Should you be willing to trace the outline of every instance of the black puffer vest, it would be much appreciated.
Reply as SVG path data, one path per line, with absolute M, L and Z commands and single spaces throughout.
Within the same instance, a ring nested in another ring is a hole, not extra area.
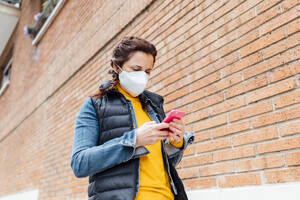
M 89 176 L 88 195 L 89 196 L 88 200 L 134 200 L 136 194 L 138 177 L 139 158 L 135 158 L 101 172 Z M 99 138 L 98 145 L 100 145 L 111 139 L 122 136 L 125 132 L 133 129 L 133 120 L 131 114 L 130 106 L 127 99 L 120 93 L 116 90 L 111 90 L 101 98 L 91 98 L 96 111 L 99 122 Z M 162 96 L 153 93 L 149 91 L 145 90 L 142 94 L 138 96 L 141 102 L 143 109 L 146 109 L 146 105 L 150 105 L 157 114 L 159 121 L 161 121 L 166 117 L 162 107 L 163 101 Z M 174 167 L 166 161 L 167 157 L 164 153 L 164 164 L 170 166 L 170 172 L 176 188 L 178 195 L 175 195 L 175 200 L 185 200 L 187 197 L 182 183 Z M 109 86 L 109 80 L 100 86 L 102 89 Z

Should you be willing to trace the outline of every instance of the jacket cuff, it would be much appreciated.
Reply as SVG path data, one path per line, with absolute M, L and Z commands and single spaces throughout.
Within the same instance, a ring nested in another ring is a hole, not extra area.
M 193 134 L 189 132 L 185 132 L 183 139 L 184 137 L 184 144 L 182 148 L 184 150 L 187 148 L 188 144 L 192 144 L 194 141 L 194 135 Z
M 177 148 L 173 146 L 170 142 L 169 138 L 168 137 L 165 141 L 167 154 L 171 157 L 175 156 L 176 155 L 181 151 L 183 151 L 187 148 L 188 144 L 192 144 L 194 140 L 194 138 L 193 134 L 189 132 L 185 132 L 183 138 L 183 144 L 181 148 Z
M 125 132 L 124 136 L 124 140 L 122 140 L 122 144 L 125 146 L 132 147 L 133 149 L 133 151 L 131 155 L 128 159 L 123 162 L 125 162 L 131 159 L 137 158 L 141 156 L 143 156 L 149 153 L 150 153 L 146 147 L 142 146 L 136 147 L 136 142 L 137 138 L 136 129 L 133 129 L 133 130 L 126 132 Z

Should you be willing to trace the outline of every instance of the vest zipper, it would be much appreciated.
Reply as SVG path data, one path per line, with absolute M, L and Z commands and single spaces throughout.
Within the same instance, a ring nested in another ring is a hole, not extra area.
M 177 195 L 177 190 L 172 177 L 170 171 L 169 163 L 165 149 L 164 139 L 163 141 L 162 139 L 163 153 L 164 159 L 166 163 L 167 167 L 167 172 L 170 179 L 170 183 L 172 188 L 173 188 L 175 195 Z M 154 111 L 151 107 L 151 112 L 155 114 L 156 120 L 158 123 L 159 121 L 159 120 L 156 112 L 152 112 Z M 150 114 L 148 113 L 147 113 L 148 115 Z M 150 115 L 149 117 L 151 118 Z M 150 101 L 151 103 L 151 100 Z M 147 108 L 148 110 L 148 107 Z
M 163 148 L 164 160 L 166 161 L 167 165 L 167 172 L 170 179 L 170 183 L 174 191 L 175 195 L 177 195 L 177 190 L 174 183 L 173 179 L 170 173 L 170 169 L 168 160 L 167 155 L 165 151 L 165 148 L 164 141 L 162 141 Z M 123 94 L 119 93 L 125 100 L 128 108 L 130 109 L 130 118 L 132 123 L 131 124 L 132 129 L 136 128 L 133 122 L 132 111 L 131 107 Z M 150 99 L 147 98 L 146 101 L 146 105 L 148 102 L 149 101 L 152 106 L 155 106 Z M 136 196 L 139 190 L 139 184 L 138 185 L 136 191 Z M 138 159 L 138 163 L 139 165 L 138 169 L 140 168 L 140 159 Z M 159 120 L 156 112 L 156 116 L 155 116 L 158 122 L 159 122 Z M 140 178 L 140 176 L 139 169 L 138 172 L 138 179 Z M 139 183 L 139 180 L 138 181 L 137 179 L 138 183 Z M 147 113 L 149 116 L 148 112 Z M 153 109 L 152 110 L 153 112 Z
M 177 195 L 177 190 L 172 177 L 170 173 L 169 161 L 168 160 L 167 155 L 165 151 L 165 146 L 164 141 L 162 141 L 164 156 L 165 159 L 167 164 L 167 171 L 170 179 L 170 183 L 174 191 L 175 195 Z

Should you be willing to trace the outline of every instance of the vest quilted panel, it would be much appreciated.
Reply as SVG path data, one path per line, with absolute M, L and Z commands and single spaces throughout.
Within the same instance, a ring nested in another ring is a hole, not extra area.
M 122 163 L 106 170 L 102 172 L 94 174 L 89 177 L 88 195 L 90 198 L 88 199 L 107 200 L 116 199 L 133 200 L 135 196 L 137 187 L 136 189 L 138 175 L 136 172 L 138 171 L 139 161 L 138 159 L 132 159 L 124 163 Z M 117 92 L 111 92 L 106 95 L 100 99 L 92 98 L 92 101 L 95 107 L 99 121 L 99 140 L 98 144 L 100 145 L 111 139 L 122 136 L 125 132 L 133 129 L 133 123 L 131 116 L 130 109 L 128 109 L 128 105 L 125 99 L 122 98 Z

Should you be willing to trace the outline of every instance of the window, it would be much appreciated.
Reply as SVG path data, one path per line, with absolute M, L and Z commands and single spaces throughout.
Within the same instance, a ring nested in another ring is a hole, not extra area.
M 2 3 L 14 6 L 14 7 L 19 8 L 21 7 L 21 0 L 1 0 L 2 2 Z
M 2 70 L 0 70 L 2 72 L 1 81 L 0 96 L 5 91 L 9 84 L 10 80 L 10 74 L 12 63 L 12 57 L 10 57 L 10 59 L 2 66 L 1 67 Z
M 39 13 L 35 14 L 34 18 L 37 22 L 32 26 L 24 26 L 24 34 L 25 36 L 29 36 L 33 39 L 32 44 L 32 45 L 36 45 L 45 33 L 47 29 L 48 29 L 58 13 L 63 6 L 66 1 L 67 0 L 43 0 L 41 1 L 42 5 L 42 11 Z

